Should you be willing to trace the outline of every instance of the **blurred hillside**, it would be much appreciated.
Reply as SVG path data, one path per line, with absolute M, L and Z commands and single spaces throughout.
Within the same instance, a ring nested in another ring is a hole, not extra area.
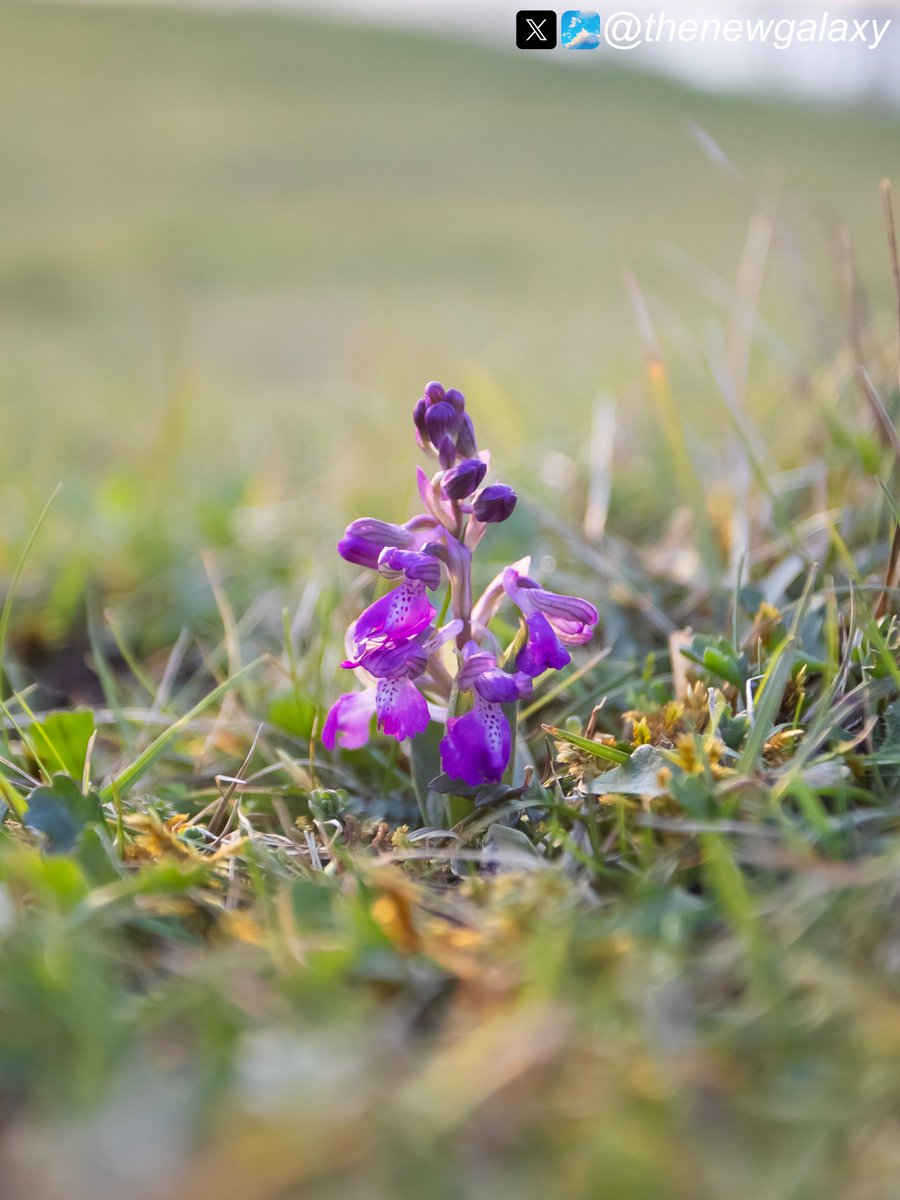
M 78 614 L 84 582 L 96 578 L 113 597 L 143 587 L 144 630 L 210 600 L 195 554 L 201 544 L 230 550 L 225 569 L 239 597 L 252 595 L 254 567 L 294 576 L 328 555 L 336 531 L 363 507 L 393 518 L 405 511 L 389 477 L 408 479 L 414 457 L 407 412 L 426 378 L 440 377 L 470 392 L 483 437 L 505 477 L 537 492 L 561 487 L 575 516 L 583 500 L 568 489 L 585 447 L 591 401 L 600 390 L 622 402 L 614 507 L 634 526 L 666 511 L 666 475 L 658 470 L 657 420 L 644 401 L 640 342 L 622 287 L 622 267 L 632 266 L 648 294 L 663 340 L 678 359 L 674 387 L 682 416 L 714 444 L 726 423 L 703 353 L 723 337 L 748 224 L 760 196 L 783 216 L 759 303 L 767 352 L 779 356 L 778 382 L 762 360 L 752 370 L 749 403 L 762 424 L 778 414 L 773 464 L 795 463 L 813 418 L 802 402 L 808 365 L 847 343 L 839 226 L 846 220 L 875 301 L 889 296 L 877 186 L 896 159 L 900 121 L 874 109 L 832 112 L 710 97 L 615 67 L 575 72 L 465 44 L 278 15 L 6 5 L 0 10 L 0 259 L 3 535 L 0 568 L 8 575 L 37 514 L 58 480 L 65 481 L 28 573 L 58 629 Z M 825 402 L 838 406 L 848 373 L 837 372 Z

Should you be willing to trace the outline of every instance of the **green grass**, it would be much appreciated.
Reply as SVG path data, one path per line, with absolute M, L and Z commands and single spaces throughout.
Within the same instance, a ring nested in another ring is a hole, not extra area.
M 891 421 L 898 417 L 896 328 L 877 182 L 894 167 L 899 121 L 875 110 L 823 111 L 705 96 L 613 68 L 567 70 L 480 48 L 276 17 L 14 6 L 0 8 L 0 389 L 4 398 L 0 746 L 0 1192 L 5 1200 L 399 1200 L 557 1196 L 579 1200 L 894 1200 L 897 1192 L 900 683 L 897 584 L 885 591 L 897 513 L 895 450 L 857 377 L 860 358 Z M 325 754 L 314 732 L 341 685 L 342 633 L 364 596 L 355 569 L 336 561 L 331 546 L 353 515 L 405 518 L 413 506 L 410 404 L 432 376 L 462 386 L 496 473 L 523 493 L 515 518 L 485 538 L 483 575 L 529 551 L 549 579 L 598 603 L 602 639 L 520 714 L 518 762 L 535 761 L 532 778 L 445 828 L 422 830 L 406 751 L 379 739 L 355 753 Z M 841 224 L 847 223 L 868 301 L 849 298 Z M 591 432 L 596 397 L 617 409 L 614 447 Z M 691 120 L 724 148 L 742 184 L 699 150 Z M 611 489 L 603 536 L 585 509 Z

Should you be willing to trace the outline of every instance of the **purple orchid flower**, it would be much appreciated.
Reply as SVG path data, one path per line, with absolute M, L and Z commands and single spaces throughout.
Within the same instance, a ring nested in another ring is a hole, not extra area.
M 374 569 L 378 568 L 379 556 L 385 548 L 417 549 L 429 539 L 436 524 L 433 518 L 421 514 L 404 525 L 397 525 L 370 518 L 363 518 L 352 522 L 347 528 L 337 547 L 339 553 L 346 561 Z
M 359 653 L 367 646 L 394 645 L 415 637 L 430 625 L 437 612 L 426 595 L 426 589 L 435 590 L 440 586 L 441 566 L 437 559 L 427 554 L 388 547 L 379 554 L 378 565 L 383 574 L 400 574 L 404 581 L 364 611 L 354 626 L 353 637 Z
M 326 749 L 333 750 L 338 745 L 345 749 L 359 749 L 368 742 L 372 717 L 377 716 L 379 729 L 400 741 L 414 737 L 426 729 L 432 717 L 426 699 L 409 678 L 378 679 L 376 687 L 344 694 L 336 702 L 329 711 L 322 731 L 321 740 Z
M 585 600 L 548 591 L 528 575 L 530 560 L 524 559 L 503 570 L 473 604 L 472 554 L 491 525 L 508 519 L 516 504 L 516 492 L 502 484 L 482 486 L 490 466 L 489 452 L 480 451 L 462 393 L 431 381 L 413 410 L 416 437 L 422 449 L 438 459 L 439 471 L 431 478 L 419 467 L 416 480 L 425 511 L 402 526 L 367 518 L 350 523 L 337 549 L 350 562 L 374 570 L 397 585 L 363 612 L 348 632 L 348 655 L 343 668 L 356 671 L 365 688 L 340 697 L 328 713 L 321 739 L 326 748 L 356 749 L 367 742 L 373 715 L 383 733 L 402 741 L 418 736 L 433 719 L 447 722 L 440 745 L 441 765 L 446 774 L 469 788 L 500 781 L 510 766 L 513 736 L 507 709 L 532 692 L 533 679 L 550 669 L 560 670 L 570 662 L 569 647 L 582 645 L 591 637 L 598 620 L 597 610 Z M 510 671 L 498 665 L 499 648 L 489 626 L 502 604 L 512 602 L 524 617 L 526 636 Z M 436 605 L 429 597 L 445 582 L 450 588 L 443 607 L 453 618 L 440 629 L 435 629 Z M 448 644 L 455 638 L 458 655 L 453 655 Z
M 536 612 L 526 618 L 526 640 L 516 656 L 515 664 L 517 669 L 531 677 L 537 677 L 548 669 L 561 670 L 571 662 L 571 657 L 564 647 L 544 614 L 540 612 Z
M 425 731 L 435 711 L 443 717 L 444 711 L 429 705 L 420 688 L 413 681 L 424 677 L 431 660 L 444 644 L 459 633 L 462 622 L 454 621 L 436 631 L 425 630 L 405 640 L 362 650 L 355 658 L 349 658 L 341 664 L 345 669 L 360 670 L 375 683 L 375 687 L 341 696 L 330 711 L 323 728 L 322 740 L 326 748 L 333 749 L 336 743 L 350 749 L 357 748 L 367 741 L 372 716 L 376 714 L 381 731 L 401 742 Z
M 499 668 L 493 655 L 479 649 L 478 644 L 471 640 L 462 650 L 463 662 L 459 672 L 458 685 L 461 690 L 474 692 L 474 707 L 462 716 L 449 718 L 447 732 L 440 745 L 443 768 L 448 775 L 472 787 L 501 780 L 509 762 L 511 751 L 511 730 L 502 705 L 513 703 L 531 692 L 532 680 L 522 673 L 511 675 Z
M 526 575 L 511 567 L 503 573 L 502 581 L 503 589 L 525 618 L 526 640 L 516 658 L 516 668 L 534 677 L 549 669 L 559 670 L 572 660 L 565 647 L 582 645 L 592 637 L 599 618 L 596 608 L 585 600 L 548 591 Z

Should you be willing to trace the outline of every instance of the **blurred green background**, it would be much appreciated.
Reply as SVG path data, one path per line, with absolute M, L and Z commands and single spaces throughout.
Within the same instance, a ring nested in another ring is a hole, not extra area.
M 703 357 L 725 334 L 747 227 L 757 202 L 777 208 L 782 221 L 758 306 L 772 356 L 751 373 L 750 406 L 763 426 L 777 416 L 771 464 L 795 465 L 819 417 L 807 401 L 810 369 L 847 340 L 839 229 L 845 220 L 876 302 L 890 295 L 877 183 L 899 156 L 900 119 L 887 111 L 803 109 L 783 102 L 713 97 L 605 62 L 571 66 L 460 42 L 280 15 L 4 4 L 0 10 L 0 384 L 3 402 L 0 568 L 10 572 L 38 513 L 59 480 L 65 484 L 29 565 L 32 609 L 43 635 L 61 636 L 81 619 L 84 586 L 92 581 L 105 597 L 133 597 L 142 637 L 154 643 L 173 637 L 194 609 L 211 605 L 197 548 L 219 547 L 229 591 L 238 607 L 250 601 L 266 570 L 290 583 L 326 559 L 343 524 L 363 510 L 396 519 L 408 512 L 414 451 L 408 411 L 428 378 L 463 388 L 501 476 L 579 519 L 591 403 L 603 393 L 620 406 L 612 519 L 637 534 L 671 507 L 664 448 L 645 396 L 641 344 L 622 283 L 623 266 L 635 270 L 673 357 L 675 398 L 686 427 L 702 432 L 709 478 L 723 469 L 716 452 L 729 422 Z M 846 373 L 823 399 L 838 408 Z

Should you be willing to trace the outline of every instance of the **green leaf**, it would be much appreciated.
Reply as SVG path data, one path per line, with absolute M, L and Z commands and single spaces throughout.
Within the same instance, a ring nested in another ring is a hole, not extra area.
M 85 825 L 77 839 L 76 856 L 86 877 L 93 886 L 102 886 L 119 881 L 122 877 L 122 865 L 117 857 L 107 830 L 97 823 Z
M 72 858 L 61 855 L 46 855 L 31 847 L 19 846 L 14 853 L 6 856 L 0 861 L 0 875 L 5 881 L 12 880 L 23 885 L 43 906 L 66 912 L 81 903 L 90 892 L 89 884 L 79 863 Z
M 485 853 L 493 853 L 516 860 L 505 865 L 514 871 L 523 858 L 533 860 L 540 857 L 536 848 L 530 838 L 522 830 L 496 823 L 488 828 L 484 846 Z
M 331 882 L 321 882 L 317 880 L 299 878 L 290 885 L 291 908 L 295 919 L 301 928 L 321 930 L 334 925 L 335 907 L 338 892 Z
M 310 695 L 299 690 L 289 689 L 276 694 L 269 704 L 268 719 L 270 723 L 303 740 L 309 740 L 318 709 L 316 702 Z
M 95 728 L 94 714 L 89 709 L 55 712 L 48 715 L 43 721 L 34 723 L 29 730 L 40 757 L 53 769 L 58 768 L 78 783 L 82 781 L 89 743 Z
M 92 822 L 103 823 L 102 809 L 98 795 L 92 791 L 85 795 L 72 779 L 64 775 L 55 775 L 50 785 L 42 785 L 34 789 L 29 796 L 25 819 L 26 826 L 45 836 L 47 849 L 52 853 L 67 853 L 73 850 L 82 830 Z
M 707 647 L 703 655 L 703 664 L 705 668 L 715 675 L 730 683 L 738 689 L 742 689 L 745 681 L 736 659 L 716 647 Z
M 442 824 L 446 817 L 446 803 L 436 789 L 434 782 L 440 775 L 440 760 L 439 743 L 443 735 L 443 730 L 440 724 L 432 721 L 425 730 L 410 742 L 410 751 L 415 794 L 423 821 L 425 825 Z
M 654 797 L 667 794 L 669 786 L 659 781 L 659 771 L 664 768 L 673 773 L 678 771 L 662 751 L 650 745 L 642 745 L 635 750 L 625 763 L 608 771 L 591 781 L 588 791 L 594 795 L 610 793 L 631 796 L 649 796 Z

